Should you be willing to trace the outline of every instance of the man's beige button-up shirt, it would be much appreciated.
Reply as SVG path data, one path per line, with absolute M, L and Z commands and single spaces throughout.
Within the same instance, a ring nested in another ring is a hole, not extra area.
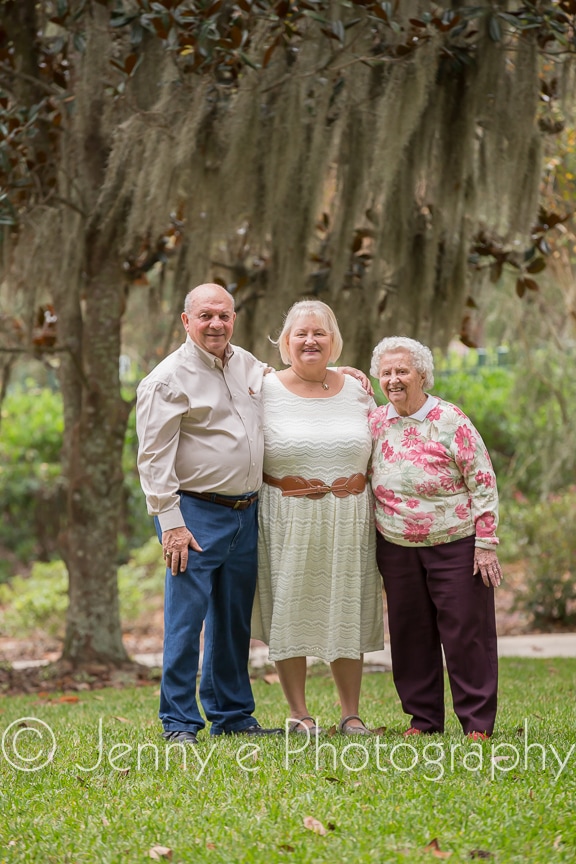
M 139 442 L 138 467 L 149 513 L 158 517 L 162 531 L 184 526 L 179 504 L 178 489 L 235 496 L 257 491 L 262 484 L 263 440 L 261 406 L 262 377 L 266 366 L 244 349 L 229 345 L 224 363 L 218 358 L 202 349 L 188 337 L 186 342 L 159 364 L 139 385 L 137 390 L 136 425 Z

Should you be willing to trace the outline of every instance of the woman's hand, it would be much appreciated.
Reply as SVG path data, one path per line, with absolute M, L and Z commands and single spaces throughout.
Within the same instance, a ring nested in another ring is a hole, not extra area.
M 374 396 L 372 385 L 369 378 L 360 370 L 353 367 L 345 366 L 337 367 L 336 371 L 354 377 L 359 381 L 363 388 L 370 396 Z
M 474 557 L 474 574 L 480 572 L 481 577 L 486 587 L 492 586 L 496 588 L 501 584 L 502 578 L 502 570 L 496 552 L 476 547 Z

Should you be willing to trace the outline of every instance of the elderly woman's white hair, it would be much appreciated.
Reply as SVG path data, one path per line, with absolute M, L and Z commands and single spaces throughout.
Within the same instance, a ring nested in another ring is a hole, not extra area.
M 305 300 L 295 302 L 286 315 L 282 330 L 277 340 L 271 340 L 279 349 L 281 358 L 284 364 L 290 365 L 291 361 L 288 346 L 290 334 L 300 319 L 308 317 L 314 318 L 322 328 L 332 335 L 332 349 L 328 362 L 334 362 L 339 358 L 343 345 L 342 337 L 333 311 L 327 304 L 318 300 Z
M 432 353 L 429 348 L 416 340 L 406 337 L 385 337 L 375 346 L 372 356 L 370 370 L 370 375 L 376 378 L 380 378 L 380 370 L 382 358 L 384 354 L 402 350 L 410 354 L 414 368 L 425 376 L 423 386 L 425 390 L 432 389 L 434 382 L 434 362 Z

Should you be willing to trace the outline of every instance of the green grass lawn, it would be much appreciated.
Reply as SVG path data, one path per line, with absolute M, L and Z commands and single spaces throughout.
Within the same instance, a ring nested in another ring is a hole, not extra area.
M 449 858 L 453 862 L 487 859 L 497 862 L 551 862 L 576 861 L 576 660 L 501 660 L 500 711 L 495 736 L 483 744 L 464 740 L 449 708 L 446 735 L 404 739 L 400 733 L 406 726 L 389 673 L 366 674 L 363 687 L 363 714 L 370 727 L 386 726 L 383 735 L 360 741 L 336 735 L 308 743 L 297 735 L 255 742 L 235 736 L 211 740 L 205 732 L 198 747 L 167 749 L 157 718 L 158 687 L 82 693 L 76 703 L 58 697 L 4 697 L 0 710 L 0 862 L 71 862 L 136 862 L 149 860 L 154 846 L 172 851 L 159 859 L 177 862 L 407 862 Z M 339 720 L 334 687 L 322 668 L 311 676 L 309 706 L 326 729 Z M 264 725 L 282 725 L 286 713 L 279 684 L 254 683 L 258 719 Z M 308 816 L 320 821 L 326 833 L 316 833 L 304 824 Z

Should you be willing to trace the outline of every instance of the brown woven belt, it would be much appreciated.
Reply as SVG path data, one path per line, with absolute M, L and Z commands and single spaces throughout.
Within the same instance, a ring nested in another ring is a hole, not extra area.
M 279 479 L 264 473 L 263 478 L 264 482 L 282 490 L 282 497 L 307 497 L 313 499 L 319 499 L 330 493 L 337 497 L 345 497 L 349 495 L 358 495 L 364 491 L 366 484 L 366 475 L 359 473 L 354 474 L 349 477 L 337 478 L 331 485 L 327 485 L 321 480 L 315 478 L 308 480 L 298 476 L 289 476 Z

